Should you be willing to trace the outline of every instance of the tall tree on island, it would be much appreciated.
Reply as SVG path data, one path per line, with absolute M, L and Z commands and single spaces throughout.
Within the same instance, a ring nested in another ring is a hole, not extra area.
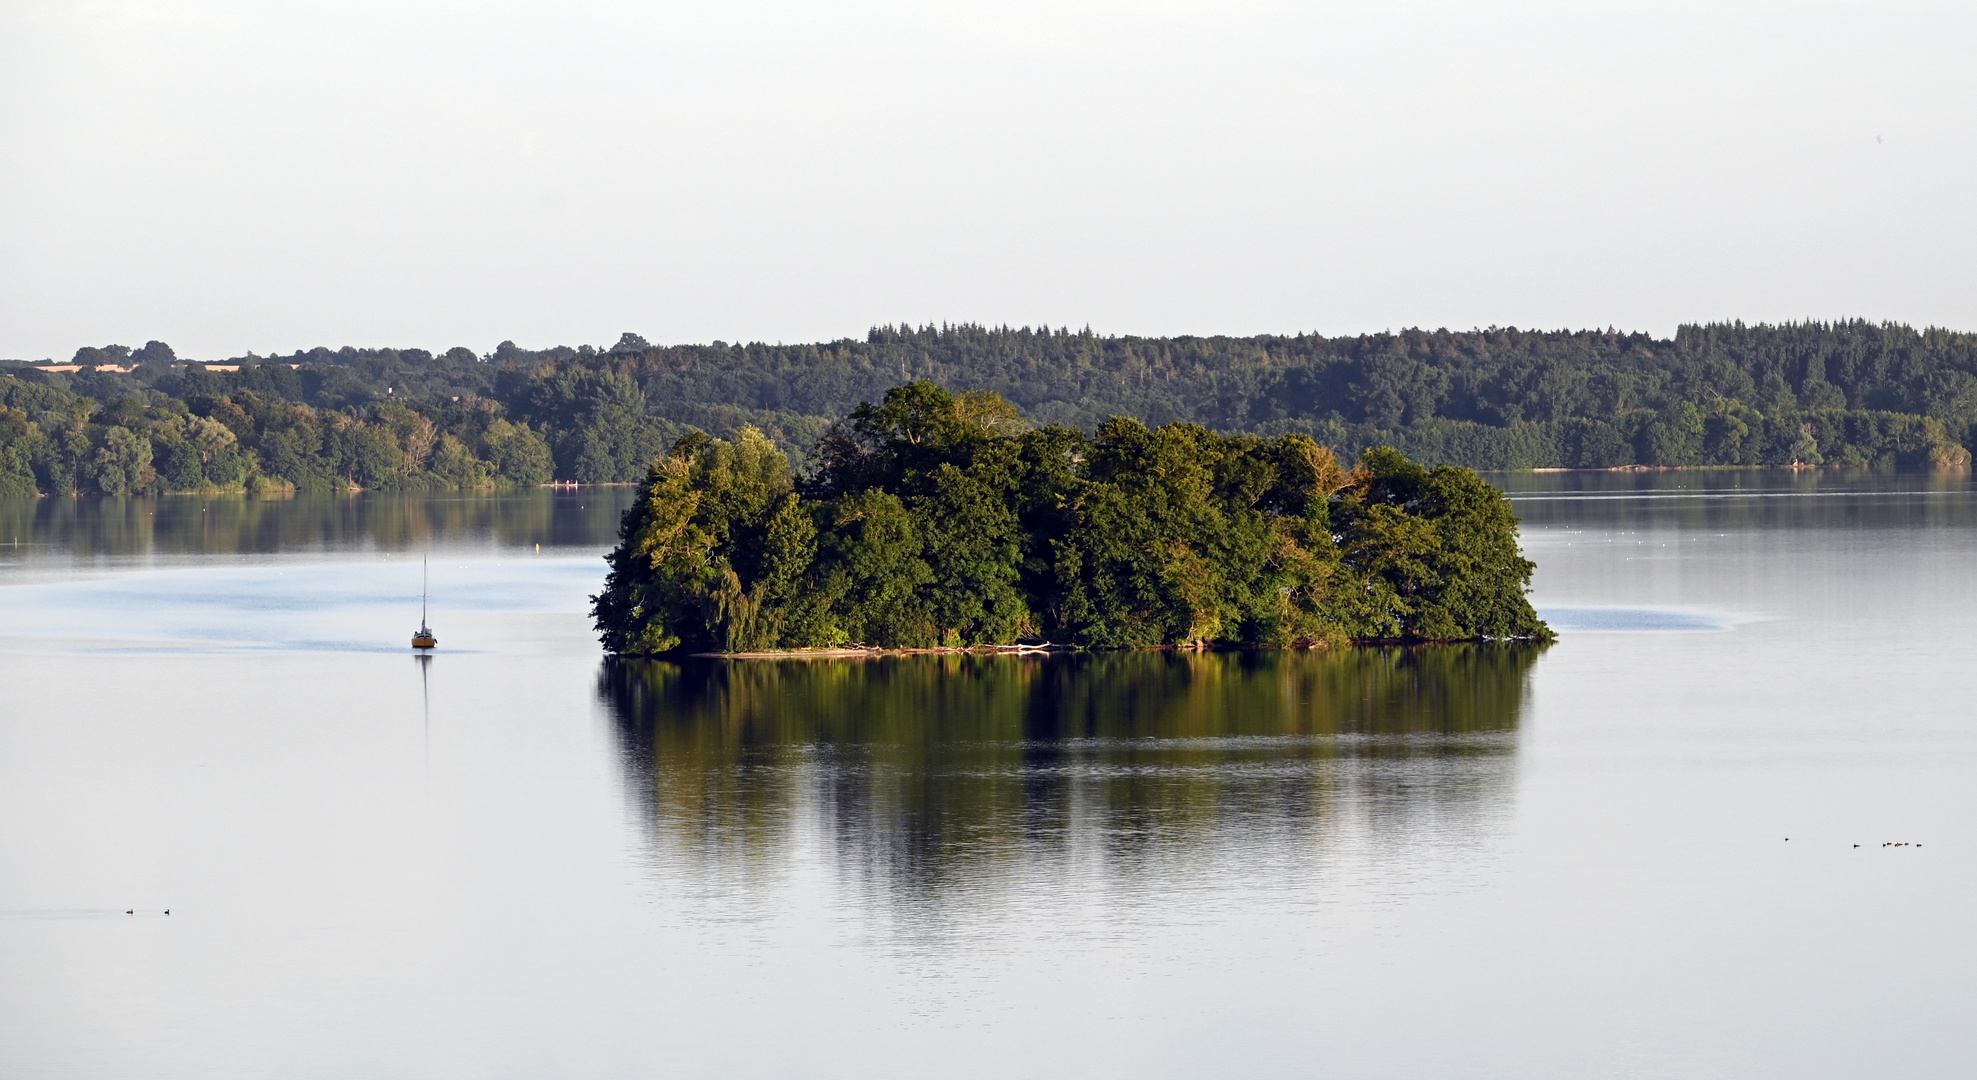
M 595 623 L 607 650 L 623 655 L 844 646 L 965 647 L 1042 639 L 1094 647 L 1341 644 L 1352 641 L 1551 637 L 1525 596 L 1533 566 L 1517 551 L 1516 522 L 1503 495 L 1466 468 L 1423 469 L 1393 450 L 1372 451 L 1350 472 L 1307 436 L 1223 436 L 1191 423 L 1150 427 L 1117 417 L 1089 437 L 1069 427 L 1030 428 L 998 395 L 976 392 L 954 395 L 923 379 L 892 389 L 880 405 L 864 404 L 821 439 L 801 482 L 768 438 L 746 427 L 731 441 L 690 434 L 651 468 L 637 502 L 626 512 L 604 591 L 594 598 Z

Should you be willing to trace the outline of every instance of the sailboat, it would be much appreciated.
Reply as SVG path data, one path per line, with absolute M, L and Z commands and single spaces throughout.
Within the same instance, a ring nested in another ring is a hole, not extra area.
M 421 626 L 412 638 L 412 647 L 416 649 L 431 649 L 437 646 L 437 640 L 427 625 L 427 560 L 422 555 L 422 589 Z

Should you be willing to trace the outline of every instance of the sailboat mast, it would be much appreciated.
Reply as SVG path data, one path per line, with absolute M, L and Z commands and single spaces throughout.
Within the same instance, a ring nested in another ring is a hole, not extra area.
M 429 556 L 422 554 L 421 563 L 421 622 L 417 633 L 413 635 L 412 644 L 416 650 L 429 650 L 438 644 L 427 623 L 429 602 Z

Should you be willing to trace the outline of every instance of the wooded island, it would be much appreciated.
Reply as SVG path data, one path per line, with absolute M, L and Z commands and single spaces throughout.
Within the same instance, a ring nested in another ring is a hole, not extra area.
M 992 391 L 952 393 L 923 379 L 890 389 L 881 405 L 864 404 L 823 434 L 801 478 L 773 442 L 749 426 L 728 441 L 690 432 L 650 468 L 638 501 L 626 512 L 604 591 L 593 599 L 596 627 L 608 652 L 626 655 L 844 647 L 976 647 L 1042 640 L 1086 647 L 1345 644 L 1354 641 L 1551 638 L 1525 596 L 1534 565 L 1520 555 L 1515 518 L 1504 495 L 1467 468 L 1419 466 L 1391 448 L 1368 449 L 1350 471 L 1305 434 L 1228 436 L 1181 421 L 1156 428 L 1115 416 L 1089 435 L 1069 426 L 1033 427 Z

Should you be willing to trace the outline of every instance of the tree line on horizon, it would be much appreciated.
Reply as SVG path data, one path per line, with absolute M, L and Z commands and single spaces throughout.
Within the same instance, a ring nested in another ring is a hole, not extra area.
M 209 371 L 159 342 L 78 349 L 73 374 L 17 363 L 0 365 L 0 494 L 450 488 L 549 482 L 637 482 L 652 459 L 690 429 L 725 437 L 751 425 L 799 464 L 839 416 L 911 379 L 997 393 L 1031 422 L 1093 431 L 1113 416 L 1194 423 L 1220 432 L 1307 436 L 1351 458 L 1368 446 L 1390 445 L 1418 459 L 1479 468 L 1828 465 L 1890 469 L 1965 466 L 1977 424 L 1977 334 L 1850 320 L 1836 323 L 1684 325 L 1671 339 L 1618 331 L 1418 330 L 1353 336 L 1131 337 L 1044 327 L 880 326 L 861 339 L 802 344 L 656 345 L 630 333 L 613 345 L 524 349 L 506 341 L 492 351 L 330 348 L 220 360 L 238 371 Z

